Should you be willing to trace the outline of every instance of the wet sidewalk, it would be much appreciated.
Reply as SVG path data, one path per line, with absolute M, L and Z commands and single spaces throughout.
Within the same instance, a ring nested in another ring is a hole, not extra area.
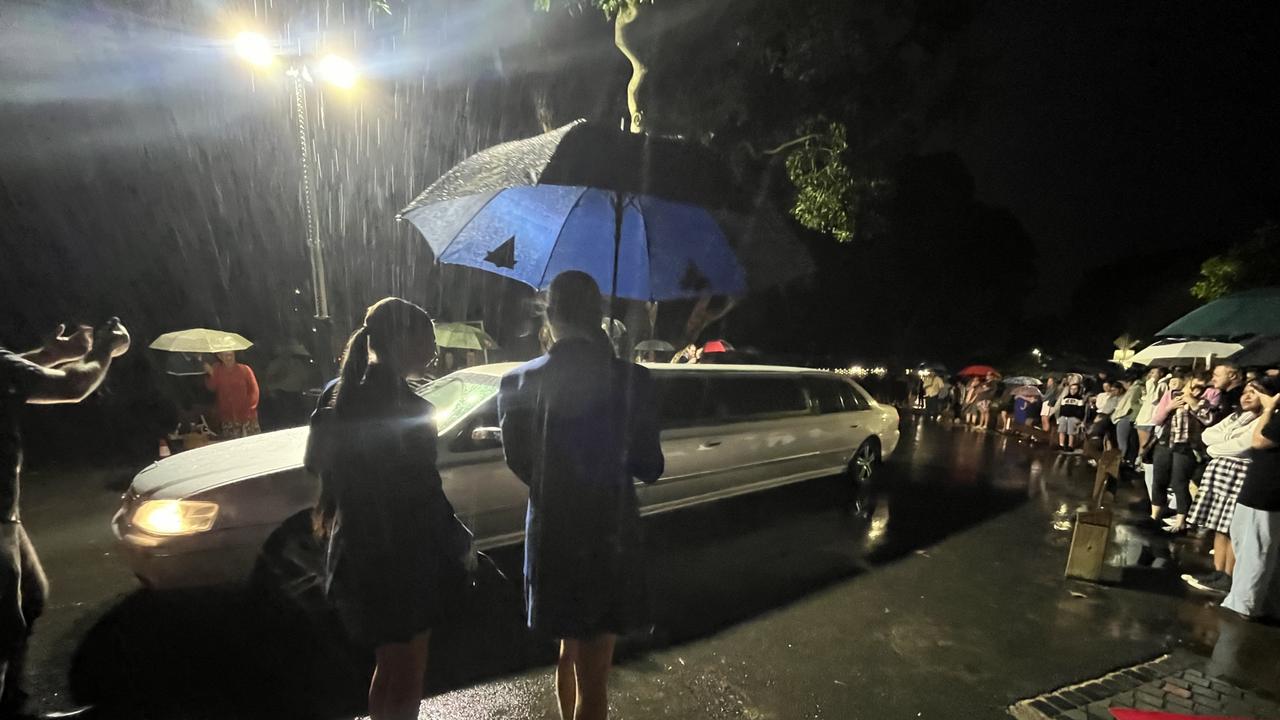
M 1256 690 L 1280 688 L 1280 630 L 1245 622 L 1213 607 L 1206 597 L 1187 592 L 1178 580 L 1179 564 L 1191 561 L 1188 547 L 1149 547 L 1135 553 L 1145 558 L 1119 585 L 1098 585 L 1063 579 L 1072 513 L 1085 504 L 1094 473 L 1082 458 L 1054 454 L 1002 436 L 928 425 L 918 427 L 891 469 L 900 489 L 873 527 L 870 555 L 860 558 L 818 515 L 747 530 L 746 537 L 700 551 L 709 557 L 688 561 L 675 583 L 728 583 L 725 593 L 694 593 L 704 602 L 735 603 L 741 583 L 716 575 L 712 563 L 740 564 L 740 550 L 751 550 L 758 565 L 775 568 L 777 583 L 803 582 L 817 555 L 847 561 L 848 574 L 801 596 L 707 635 L 647 649 L 623 660 L 613 679 L 613 711 L 617 718 L 1002 718 L 1017 701 L 1146 663 L 1172 652 L 1208 679 L 1249 691 L 1248 701 L 1267 702 Z M 423 717 L 556 717 L 548 668 L 435 696 L 424 703 Z M 658 614 L 676 618 L 704 613 L 697 604 L 674 608 L 693 590 L 674 586 L 658 564 L 667 600 Z
M 1189 543 L 1117 531 L 1122 548 L 1133 564 L 1118 585 L 1097 585 L 1063 578 L 1073 515 L 1092 489 L 1093 471 L 1082 457 L 1056 454 L 998 435 L 918 423 L 907 427 L 900 452 L 883 469 L 895 488 L 866 527 L 841 510 L 839 480 L 811 482 L 648 519 L 646 526 L 655 632 L 624 640 L 612 682 L 613 718 L 770 719 L 1008 718 L 1012 705 L 1172 654 L 1193 659 L 1204 676 L 1273 701 L 1263 690 L 1280 688 L 1280 630 L 1242 621 L 1184 587 L 1177 574 L 1208 562 Z M 114 506 L 114 496 L 75 478 L 31 482 L 28 521 L 54 582 L 55 602 L 44 619 L 30 667 L 42 710 L 92 702 L 102 718 L 352 718 L 365 702 L 358 664 L 334 655 L 332 630 L 313 629 L 304 634 L 264 612 L 259 600 L 224 591 L 163 595 L 144 593 L 110 557 L 105 521 L 89 519 L 81 530 L 61 512 L 63 485 L 86 505 Z M 495 554 L 513 580 L 483 595 L 457 623 L 434 634 L 424 718 L 558 718 L 552 686 L 553 644 L 520 628 L 519 551 Z
M 1010 708 L 1010 714 L 1018 720 L 1113 720 L 1112 707 L 1193 716 L 1271 719 L 1280 717 L 1280 705 L 1222 679 L 1210 661 L 1181 649 L 1147 663 L 1114 671 L 1104 676 L 1020 702 Z

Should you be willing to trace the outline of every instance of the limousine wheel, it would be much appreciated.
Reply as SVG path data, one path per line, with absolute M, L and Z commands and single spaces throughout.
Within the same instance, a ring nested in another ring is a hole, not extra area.
M 874 512 L 877 498 L 874 476 L 879 462 L 879 452 L 872 442 L 866 442 L 858 448 L 850 464 L 848 473 L 851 481 L 853 497 L 850 509 L 854 515 L 860 518 L 870 518 Z

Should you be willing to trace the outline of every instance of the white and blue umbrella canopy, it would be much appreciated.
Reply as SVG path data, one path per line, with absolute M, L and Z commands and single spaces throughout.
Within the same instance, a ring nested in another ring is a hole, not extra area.
M 750 197 L 736 190 L 722 164 L 705 148 L 681 141 L 635 135 L 579 120 L 549 133 L 492 147 L 461 162 L 423 192 L 398 216 L 416 225 L 440 262 L 476 267 L 544 290 L 559 273 L 571 269 L 590 273 L 602 289 L 619 297 L 640 300 L 666 300 L 713 295 L 743 296 L 751 286 L 779 283 L 813 271 L 811 260 L 787 227 L 765 208 L 750 208 Z

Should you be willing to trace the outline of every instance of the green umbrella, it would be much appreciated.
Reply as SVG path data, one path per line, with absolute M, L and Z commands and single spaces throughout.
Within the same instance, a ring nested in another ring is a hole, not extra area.
M 481 329 L 469 324 L 457 322 L 453 323 L 440 323 L 435 326 L 436 341 L 438 346 L 442 347 L 482 351 L 497 349 L 498 345 L 495 340 Z
M 1189 313 L 1157 333 L 1157 337 L 1167 337 L 1233 339 L 1254 335 L 1280 335 L 1280 287 L 1270 287 L 1246 291 L 1213 301 Z

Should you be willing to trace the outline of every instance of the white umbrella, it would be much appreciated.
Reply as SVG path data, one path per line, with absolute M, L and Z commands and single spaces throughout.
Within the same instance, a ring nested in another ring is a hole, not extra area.
M 1244 347 L 1237 343 L 1192 340 L 1188 341 L 1153 344 L 1140 351 L 1131 358 L 1131 363 L 1151 366 L 1166 365 L 1177 365 L 1186 362 L 1194 362 L 1202 359 L 1209 363 L 1215 357 L 1223 357 L 1228 356 Z
M 246 350 L 254 344 L 236 333 L 200 328 L 195 328 L 163 334 L 150 344 L 151 349 L 169 352 L 214 354 L 220 352 Z

